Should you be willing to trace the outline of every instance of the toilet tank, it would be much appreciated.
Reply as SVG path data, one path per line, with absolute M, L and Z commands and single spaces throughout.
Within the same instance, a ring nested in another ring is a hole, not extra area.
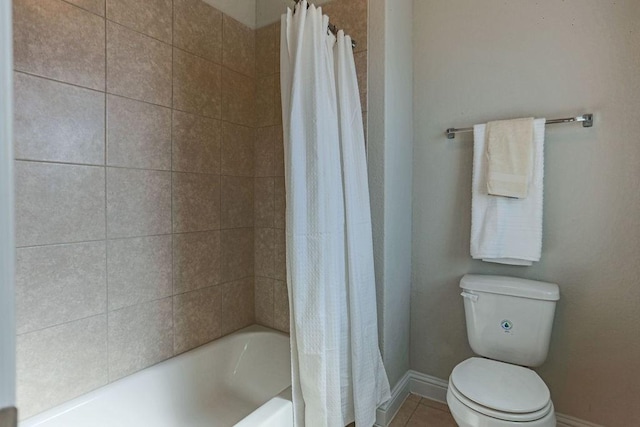
M 514 364 L 531 367 L 540 366 L 547 357 L 556 303 L 559 299 L 559 289 L 556 284 L 503 276 L 477 275 L 465 275 L 460 282 L 464 304 L 468 339 L 472 349 L 476 354 L 492 359 Z

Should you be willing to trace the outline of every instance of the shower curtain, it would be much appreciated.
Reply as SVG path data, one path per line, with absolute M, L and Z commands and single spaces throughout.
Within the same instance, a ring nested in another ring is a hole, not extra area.
M 376 408 L 390 397 L 389 385 L 378 346 L 376 299 L 374 275 L 372 233 L 363 126 L 351 40 L 340 31 L 336 37 L 328 33 L 328 17 L 322 15 L 322 9 L 301 1 L 295 13 L 290 10 L 282 17 L 281 52 L 281 77 L 285 155 L 287 276 L 291 319 L 292 381 L 295 426 L 312 426 L 339 427 L 355 421 L 357 426 L 369 427 L 375 423 Z

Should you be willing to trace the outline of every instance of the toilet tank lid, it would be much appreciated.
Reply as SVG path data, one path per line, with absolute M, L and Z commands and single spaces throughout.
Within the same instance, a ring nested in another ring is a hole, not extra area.
M 532 299 L 558 301 L 560 296 L 558 285 L 551 283 L 538 281 L 505 276 L 483 275 L 468 274 L 463 276 L 460 282 L 460 287 L 465 290 L 513 296 Z

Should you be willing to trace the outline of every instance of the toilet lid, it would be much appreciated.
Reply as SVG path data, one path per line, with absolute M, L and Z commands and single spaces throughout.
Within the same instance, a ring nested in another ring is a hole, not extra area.
M 521 414 L 536 412 L 548 406 L 550 402 L 550 394 L 546 385 L 542 380 L 533 370 L 519 366 L 482 358 L 473 357 L 457 365 L 452 372 L 451 379 L 457 390 L 467 398 L 478 404 L 501 412 Z

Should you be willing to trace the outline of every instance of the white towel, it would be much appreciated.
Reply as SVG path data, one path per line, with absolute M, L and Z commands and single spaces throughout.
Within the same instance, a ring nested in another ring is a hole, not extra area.
M 485 125 L 474 125 L 474 158 L 473 165 L 472 200 L 471 257 L 485 261 L 515 265 L 528 265 L 540 260 L 542 243 L 544 148 L 545 119 L 534 119 L 533 140 L 534 157 L 528 198 L 522 199 L 513 199 L 488 195 L 487 190 L 487 162 L 485 154 Z
M 487 174 L 487 188 L 489 195 L 502 196 L 522 199 L 528 196 L 532 164 L 533 126 L 534 118 L 523 118 L 521 119 L 494 121 L 486 124 L 486 154 L 488 159 Z

